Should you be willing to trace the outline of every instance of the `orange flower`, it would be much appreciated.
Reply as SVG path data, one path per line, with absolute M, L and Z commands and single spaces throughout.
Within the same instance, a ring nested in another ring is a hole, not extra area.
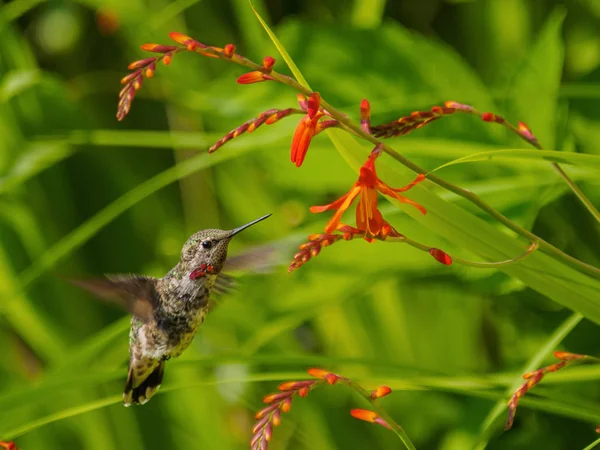
M 411 204 L 424 214 L 426 214 L 425 208 L 413 201 L 399 194 L 409 189 L 426 178 L 423 174 L 419 174 L 416 179 L 405 187 L 395 189 L 389 186 L 378 178 L 375 167 L 375 161 L 382 152 L 379 145 L 373 151 L 361 169 L 358 180 L 349 192 L 337 200 L 327 205 L 310 207 L 310 212 L 318 213 L 330 210 L 337 210 L 325 228 L 326 233 L 330 233 L 339 228 L 341 217 L 359 195 L 360 197 L 356 212 L 356 218 L 357 228 L 365 232 L 365 239 L 371 242 L 375 237 L 383 238 L 387 237 L 393 229 L 389 223 L 383 219 L 382 215 L 378 208 L 378 191 L 401 202 Z
M 325 114 L 320 108 L 320 102 L 321 98 L 319 93 L 314 93 L 309 96 L 306 107 L 307 115 L 301 120 L 296 129 L 293 137 L 291 149 L 291 160 L 298 168 L 302 165 L 312 138 L 315 135 L 320 131 L 318 128 L 318 121 Z

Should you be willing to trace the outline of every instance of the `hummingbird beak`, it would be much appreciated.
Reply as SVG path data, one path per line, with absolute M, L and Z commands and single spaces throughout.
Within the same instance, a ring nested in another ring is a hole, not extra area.
M 273 214 L 267 214 L 242 226 L 239 227 L 232 230 L 231 231 L 230 237 L 234 236 L 245 229 L 265 219 L 271 216 Z

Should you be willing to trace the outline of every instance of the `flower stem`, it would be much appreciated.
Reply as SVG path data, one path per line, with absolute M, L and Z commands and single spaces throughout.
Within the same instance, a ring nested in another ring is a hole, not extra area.
M 483 262 L 466 260 L 458 257 L 451 256 L 453 262 L 476 268 L 487 268 L 491 269 L 513 264 L 517 262 L 522 261 L 534 253 L 539 247 L 538 241 L 533 241 L 526 251 L 515 257 L 507 260 L 494 262 Z M 430 253 L 432 248 L 404 236 L 396 241 L 399 242 L 403 242 L 413 247 Z M 393 240 L 394 238 L 388 239 Z

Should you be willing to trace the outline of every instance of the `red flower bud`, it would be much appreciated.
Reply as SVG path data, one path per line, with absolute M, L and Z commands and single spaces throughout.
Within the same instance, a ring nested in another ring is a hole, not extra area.
M 173 46 L 168 46 L 156 44 L 143 44 L 141 47 L 142 50 L 158 53 L 168 53 L 177 49 L 177 47 Z
M 271 72 L 272 69 L 276 61 L 273 57 L 269 56 L 266 56 L 263 61 L 263 66 L 264 70 L 268 73 Z
M 237 79 L 237 83 L 240 84 L 250 84 L 267 81 L 270 78 L 265 78 L 265 76 L 262 72 L 258 71 L 254 71 L 242 75 Z
M 235 45 L 231 44 L 227 44 L 224 48 L 223 52 L 227 57 L 231 58 L 233 55 L 235 51 Z
M 439 262 L 446 265 L 451 265 L 452 263 L 452 258 L 446 253 L 439 249 L 433 248 L 432 247 L 429 251 L 430 254 Z
M 373 391 L 372 390 L 371 397 L 372 399 L 376 399 L 384 397 L 390 394 L 393 391 L 387 386 L 379 386 L 378 388 Z

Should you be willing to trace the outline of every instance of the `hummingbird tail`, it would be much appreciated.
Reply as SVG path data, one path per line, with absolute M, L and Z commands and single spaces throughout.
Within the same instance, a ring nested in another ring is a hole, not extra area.
M 130 407 L 133 403 L 142 405 L 148 402 L 153 395 L 157 392 L 160 387 L 163 378 L 165 362 L 161 361 L 150 367 L 150 370 L 140 372 L 136 364 L 130 364 L 130 366 L 123 396 L 124 405 Z

